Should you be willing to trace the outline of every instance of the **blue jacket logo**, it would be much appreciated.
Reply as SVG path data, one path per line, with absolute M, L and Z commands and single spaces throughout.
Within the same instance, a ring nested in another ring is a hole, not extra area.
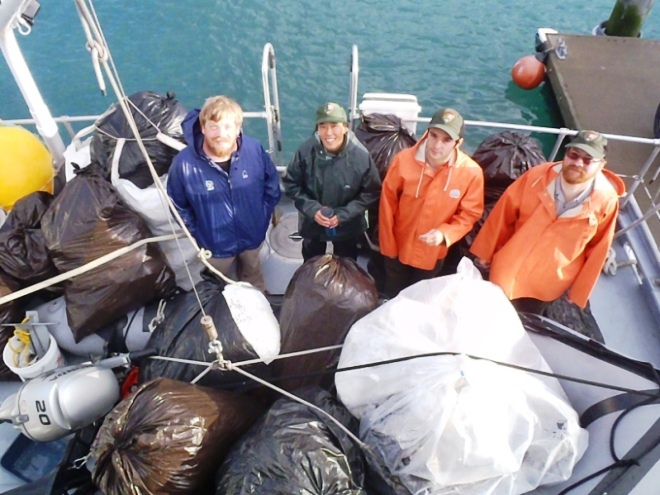
M 211 180 L 206 180 L 205 183 L 207 191 L 212 191 L 215 189 L 214 184 L 215 183 Z

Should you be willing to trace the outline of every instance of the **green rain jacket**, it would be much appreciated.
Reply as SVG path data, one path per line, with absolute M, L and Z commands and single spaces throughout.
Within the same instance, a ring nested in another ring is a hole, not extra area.
M 288 166 L 283 181 L 286 195 L 293 200 L 299 212 L 299 234 L 304 238 L 326 241 L 340 241 L 358 237 L 367 229 L 366 209 L 379 200 L 381 186 L 381 181 L 377 170 L 369 153 L 350 130 L 346 135 L 346 145 L 336 154 L 328 153 L 323 146 L 317 132 L 301 145 Z M 332 207 L 339 220 L 335 235 L 332 239 L 327 236 L 325 229 L 314 221 L 315 213 L 324 206 Z

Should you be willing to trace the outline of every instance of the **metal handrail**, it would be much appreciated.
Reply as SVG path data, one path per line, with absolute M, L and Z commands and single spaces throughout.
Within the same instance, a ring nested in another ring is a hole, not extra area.
M 562 127 L 557 128 L 518 124 L 514 124 L 486 121 L 464 120 L 466 126 L 482 127 L 509 130 L 517 130 L 536 133 L 549 134 L 556 134 L 557 138 L 549 157 L 549 161 L 554 161 L 561 147 L 562 143 L 566 137 L 575 135 L 580 131 Z M 610 140 L 652 145 L 653 149 L 638 175 L 635 175 L 632 185 L 621 200 L 621 208 L 625 207 L 639 187 L 644 183 L 644 175 L 648 172 L 660 151 L 660 139 L 645 138 L 615 134 L 603 133 L 603 135 Z M 351 54 L 349 96 L 349 109 L 351 129 L 354 119 L 360 118 L 357 104 L 359 71 L 359 57 L 357 45 L 353 45 Z M 644 214 L 629 225 L 618 230 L 616 235 L 619 236 L 646 222 L 651 217 L 660 213 L 660 203 L 656 202 L 660 194 L 660 188 L 654 196 L 649 194 L 651 201 L 651 206 Z M 406 117 L 406 120 L 422 123 L 430 123 L 431 117 L 417 116 L 419 117 Z M 652 178 L 651 183 L 660 175 L 660 167 Z
M 359 57 L 357 45 L 353 45 L 351 53 L 350 72 L 349 99 L 349 128 L 353 129 L 354 120 L 359 117 L 358 107 L 357 106 L 358 90 L 359 68 Z
M 262 81 L 264 97 L 265 114 L 264 116 L 267 122 L 269 147 L 268 151 L 276 165 L 280 163 L 281 159 L 280 155 L 283 148 L 282 144 L 280 112 L 276 70 L 276 62 L 274 49 L 271 43 L 266 43 L 263 50 L 261 70 L 262 74 Z M 250 116 L 247 112 L 245 115 Z

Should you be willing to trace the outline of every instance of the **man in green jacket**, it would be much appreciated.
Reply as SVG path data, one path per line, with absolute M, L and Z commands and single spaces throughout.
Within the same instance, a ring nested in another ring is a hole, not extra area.
M 316 132 L 299 147 L 288 167 L 283 182 L 286 195 L 293 200 L 299 212 L 299 233 L 303 239 L 302 253 L 304 261 L 326 252 L 327 242 L 332 242 L 334 255 L 357 259 L 357 239 L 366 232 L 367 224 L 365 213 L 368 207 L 378 201 L 381 187 L 379 174 L 369 153 L 348 127 L 346 111 L 337 103 L 326 103 L 317 109 Z

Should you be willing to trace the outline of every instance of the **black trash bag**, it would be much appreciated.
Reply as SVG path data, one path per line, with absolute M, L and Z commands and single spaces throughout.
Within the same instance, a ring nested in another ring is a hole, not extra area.
M 153 331 L 146 347 L 157 350 L 157 355 L 203 362 L 213 362 L 217 356 L 209 351 L 209 338 L 201 323 L 202 313 L 195 291 L 178 293 L 168 301 L 165 307 L 165 318 Z M 240 332 L 232 316 L 222 291 L 226 283 L 210 277 L 196 285 L 196 291 L 204 309 L 204 313 L 213 319 L 225 358 L 235 363 L 259 358 L 258 354 Z M 162 377 L 189 382 L 206 370 L 205 366 L 169 361 L 151 359 L 140 364 L 139 383 L 143 383 L 158 377 Z M 237 373 L 216 369 L 205 374 L 197 384 L 230 390 L 244 389 L 247 384 L 251 386 L 254 382 Z M 265 364 L 261 363 L 242 367 L 246 371 L 264 378 L 270 377 L 270 370 Z
M 483 168 L 485 183 L 485 208 L 481 219 L 476 222 L 472 229 L 457 245 L 458 259 L 464 256 L 473 257 L 469 252 L 470 247 L 488 215 L 506 188 L 525 172 L 534 166 L 547 161 L 543 153 L 540 142 L 536 139 L 525 134 L 509 131 L 505 131 L 486 138 L 475 151 L 472 157 Z
M 362 115 L 360 125 L 355 131 L 356 136 L 368 150 L 379 172 L 382 181 L 384 179 L 390 162 L 394 155 L 400 151 L 414 145 L 418 141 L 413 133 L 405 126 L 400 118 L 392 114 L 375 114 Z
M 487 200 L 490 191 L 495 194 L 491 198 L 496 200 L 511 183 L 532 167 L 547 161 L 543 153 L 541 145 L 538 140 L 526 134 L 510 131 L 505 131 L 486 138 L 477 148 L 472 157 L 483 168 Z
M 167 379 L 160 378 L 143 385 L 116 406 L 106 417 L 90 450 L 93 481 L 105 495 L 125 495 L 130 493 L 175 495 L 212 493 L 215 473 L 230 447 L 252 424 L 262 412 L 262 405 L 246 397 L 231 392 L 216 390 Z
M 18 299 L 4 304 L 0 305 L 0 324 L 18 323 L 22 320 L 21 313 L 21 307 Z M 0 297 L 4 297 L 20 289 L 20 283 L 0 270 Z M 5 364 L 4 360 L 0 360 L 0 381 L 20 381 L 20 377 L 9 369 Z M 0 326 L 0 352 L 2 352 L 10 338 L 14 335 L 14 326 Z
M 185 144 L 182 127 L 182 123 L 187 113 L 186 109 L 177 101 L 174 93 L 170 92 L 165 96 L 149 91 L 142 91 L 129 96 L 130 103 L 128 104 L 148 154 L 159 176 L 168 172 L 172 159 L 178 151 L 156 139 L 156 135 L 160 132 Z M 119 174 L 121 178 L 129 180 L 142 189 L 154 183 L 143 155 L 126 120 L 123 110 L 118 104 L 113 104 L 97 121 L 90 147 L 91 161 L 99 163 L 106 173 L 106 178 L 110 177 L 111 165 L 118 138 L 127 138 L 119 162 Z
M 654 119 L 654 127 L 653 125 L 654 135 L 655 139 L 660 139 L 660 105 L 659 103 Z
M 218 473 L 216 495 L 280 494 L 337 495 L 366 495 L 363 488 L 364 464 L 360 450 L 347 433 L 326 416 L 298 402 L 284 397 L 277 401 L 270 409 L 235 445 L 229 452 Z M 298 391 L 297 395 L 327 412 L 354 434 L 357 430 L 357 422 L 342 405 L 327 392 L 316 387 L 310 387 Z
M 351 259 L 327 254 L 310 259 L 296 270 L 287 288 L 280 316 L 281 345 L 280 354 L 342 344 L 353 323 L 376 308 L 378 300 L 375 284 L 370 275 Z M 277 360 L 273 363 L 274 373 L 277 378 L 292 377 L 285 380 L 278 380 L 277 385 L 287 390 L 291 390 L 308 385 L 319 385 L 328 390 L 334 383 L 334 373 L 321 374 L 335 368 L 339 359 L 340 349 Z
M 39 191 L 22 198 L 14 205 L 5 222 L 0 229 L 0 268 L 13 277 L 21 281 L 21 286 L 27 286 L 55 276 L 58 272 L 49 255 L 43 233 L 41 229 L 41 219 L 54 198 L 50 193 Z
M 51 258 L 60 272 L 65 272 L 81 266 L 115 250 L 125 247 L 152 236 L 144 220 L 125 205 L 112 185 L 103 178 L 100 168 L 96 163 L 77 171 L 77 176 L 66 184 L 65 188 L 54 200 L 42 218 L 42 229 Z M 65 296 L 68 321 L 77 342 L 115 320 L 118 316 L 139 308 L 156 298 L 168 296 L 175 288 L 174 274 L 166 263 L 163 253 L 156 244 L 146 244 L 88 272 L 75 277 L 65 282 Z
M 584 309 L 569 301 L 565 294 L 563 296 L 554 301 L 543 310 L 543 315 L 558 322 L 591 339 L 599 342 L 605 344 L 603 335 L 591 310 L 589 301 Z
M 415 135 L 405 126 L 400 118 L 392 114 L 375 114 L 362 115 L 359 127 L 355 131 L 356 136 L 368 150 L 379 172 L 380 178 L 384 180 L 390 163 L 395 154 L 402 150 L 413 146 L 417 141 Z M 372 244 L 378 246 L 378 202 L 368 208 L 369 227 L 367 233 Z

